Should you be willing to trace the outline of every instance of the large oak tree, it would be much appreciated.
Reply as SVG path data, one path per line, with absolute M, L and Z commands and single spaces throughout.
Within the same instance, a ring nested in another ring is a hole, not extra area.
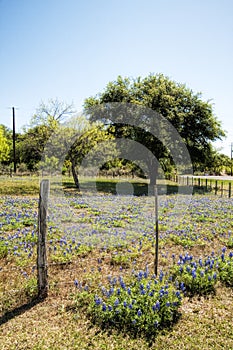
M 220 139 L 225 135 L 220 122 L 214 114 L 213 109 L 213 104 L 209 101 L 203 101 L 201 93 L 195 93 L 184 84 L 178 83 L 161 74 L 151 74 L 144 78 L 124 78 L 120 76 L 114 82 L 109 82 L 104 90 L 94 97 L 90 97 L 85 100 L 84 107 L 86 113 L 90 115 L 91 120 L 99 120 L 101 115 L 100 110 L 101 105 L 108 107 L 109 103 L 116 102 L 121 102 L 144 106 L 160 114 L 170 122 L 175 128 L 183 140 L 190 154 L 194 170 L 197 170 L 199 166 L 203 167 L 208 162 L 212 149 L 212 141 Z M 138 120 L 139 128 L 120 124 L 120 118 L 118 123 L 111 123 L 111 119 L 108 114 L 103 113 L 103 122 L 115 125 L 115 136 L 127 136 L 145 145 L 159 160 L 164 159 L 168 159 L 172 162 L 169 150 L 143 126 L 146 125 L 143 114 Z M 151 113 L 148 118 L 156 118 L 156 114 Z M 109 118 L 104 118 L 107 114 Z

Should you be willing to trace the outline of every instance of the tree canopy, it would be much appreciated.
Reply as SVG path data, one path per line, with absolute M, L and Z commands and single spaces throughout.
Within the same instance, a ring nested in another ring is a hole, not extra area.
M 0 125 L 0 162 L 5 162 L 9 160 L 10 158 L 10 147 L 9 140 L 6 135 L 6 128 L 2 125 Z
M 95 113 L 101 105 L 108 106 L 109 103 L 116 102 L 121 102 L 144 106 L 160 114 L 168 120 L 175 128 L 185 143 L 190 155 L 195 171 L 201 165 L 205 164 L 212 150 L 211 142 L 221 138 L 225 135 L 220 123 L 214 114 L 213 110 L 213 106 L 210 101 L 202 101 L 202 93 L 195 93 L 184 84 L 177 83 L 162 74 L 151 74 L 143 79 L 141 77 L 131 78 L 118 76 L 117 81 L 109 82 L 103 91 L 94 97 L 90 97 L 85 100 L 84 107 L 86 113 L 90 115 L 90 120 L 96 120 L 100 118 L 100 113 Z M 115 126 L 115 135 L 127 135 L 148 147 L 158 159 L 169 158 L 169 152 L 160 141 L 148 133 L 145 127 L 141 128 L 126 126 L 118 122 Z M 139 127 L 145 125 L 144 117 L 142 114 L 138 121 Z M 156 118 L 152 113 L 149 118 Z M 103 116 L 104 123 L 106 121 Z

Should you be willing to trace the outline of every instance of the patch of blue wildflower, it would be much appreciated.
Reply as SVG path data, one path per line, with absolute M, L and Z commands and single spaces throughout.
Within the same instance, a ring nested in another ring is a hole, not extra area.
M 215 289 L 218 278 L 217 265 L 216 266 L 217 259 L 213 256 L 207 257 L 204 261 L 201 257 L 197 260 L 194 259 L 193 256 L 186 253 L 184 256 L 180 255 L 178 263 L 172 268 L 171 273 L 171 278 L 175 283 L 178 288 L 185 294 L 189 296 L 198 295 L 207 295 L 213 293 L 215 293 Z
M 179 315 L 179 307 L 181 304 L 181 292 L 175 289 L 173 285 L 166 283 L 164 279 L 158 280 L 154 276 L 150 276 L 148 272 L 141 271 L 132 277 L 131 282 L 126 283 L 122 277 L 109 282 L 109 287 L 102 287 L 99 294 L 94 296 L 89 308 L 89 312 L 93 321 L 103 327 L 113 326 L 119 329 L 129 331 L 135 333 L 143 333 L 150 336 L 154 335 L 160 329 L 169 326 L 176 321 Z
M 226 254 L 226 248 L 223 248 L 222 251 L 221 257 L 218 259 L 216 264 L 219 272 L 219 278 L 222 283 L 229 287 L 233 287 L 233 252 L 228 252 L 230 253 Z

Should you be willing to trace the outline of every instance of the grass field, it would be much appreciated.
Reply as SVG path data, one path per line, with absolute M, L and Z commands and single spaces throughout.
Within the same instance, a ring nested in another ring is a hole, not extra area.
M 154 337 L 146 337 L 143 332 L 133 333 L 123 324 L 118 327 L 99 321 L 108 314 L 98 310 L 98 320 L 94 320 L 90 312 L 90 305 L 94 295 L 101 295 L 101 289 L 108 289 L 112 280 L 121 278 L 132 287 L 132 281 L 138 273 L 146 273 L 153 277 L 155 244 L 154 235 L 154 200 L 152 196 L 140 196 L 148 186 L 135 180 L 134 185 L 137 196 L 118 196 L 114 194 L 116 182 L 101 179 L 98 183 L 98 194 L 86 196 L 76 192 L 71 183 L 66 179 L 62 182 L 65 187 L 65 198 L 68 203 L 68 207 L 61 201 L 50 203 L 47 246 L 49 270 L 49 297 L 41 302 L 35 298 L 37 292 L 36 281 L 36 269 L 37 217 L 39 182 L 38 178 L 18 179 L 1 179 L 0 218 L 0 349 L 152 349 L 233 349 L 233 331 L 232 327 L 233 311 L 233 234 L 232 207 L 233 199 L 206 194 L 194 194 L 183 207 L 184 213 L 177 219 L 177 194 L 159 195 L 159 270 L 158 283 L 180 286 L 181 282 L 187 283 L 184 291 L 180 290 L 182 297 L 178 310 L 178 317 L 169 326 L 159 328 Z M 169 184 L 169 193 L 178 192 L 174 184 Z M 143 296 L 135 294 L 135 299 L 142 300 Z M 149 313 L 145 317 L 145 322 L 149 321 Z

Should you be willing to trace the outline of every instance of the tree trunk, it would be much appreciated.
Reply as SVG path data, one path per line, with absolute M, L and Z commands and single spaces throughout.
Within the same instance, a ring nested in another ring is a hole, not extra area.
M 80 186 L 78 176 L 75 169 L 75 164 L 72 160 L 72 163 L 71 168 L 74 181 L 75 185 L 76 186 L 78 190 L 80 190 Z
M 151 158 L 151 156 L 148 161 L 149 174 L 150 178 L 150 186 L 152 186 L 152 187 L 156 185 L 156 180 L 158 176 L 158 162 L 155 158 Z

